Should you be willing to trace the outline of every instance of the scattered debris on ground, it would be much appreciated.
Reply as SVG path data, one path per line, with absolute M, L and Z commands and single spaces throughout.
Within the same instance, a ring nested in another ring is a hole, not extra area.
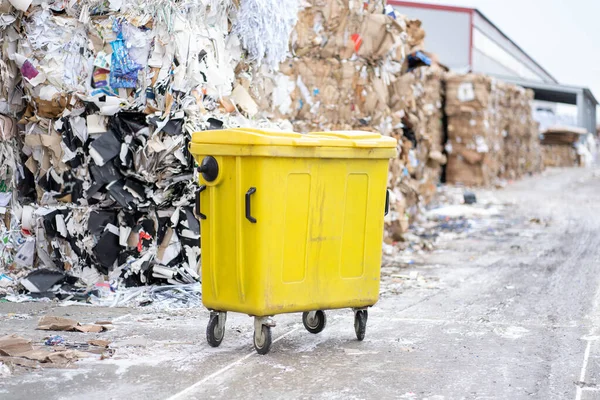
M 11 375 L 14 369 L 18 367 L 38 369 L 39 368 L 74 368 L 77 360 L 90 357 L 96 357 L 99 359 L 103 357 L 109 357 L 112 351 L 107 350 L 107 345 L 98 345 L 95 343 L 68 343 L 62 338 L 55 336 L 49 338 L 42 344 L 35 344 L 30 340 L 14 334 L 0 337 L 0 367 L 0 374 L 5 375 Z

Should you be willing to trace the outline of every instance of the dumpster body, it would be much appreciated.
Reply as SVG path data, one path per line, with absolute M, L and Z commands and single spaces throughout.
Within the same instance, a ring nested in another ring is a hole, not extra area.
M 306 134 L 244 129 L 194 133 L 190 150 L 201 166 L 200 189 L 197 200 L 197 212 L 201 221 L 201 268 L 203 305 L 216 312 L 234 311 L 260 317 L 292 312 L 313 312 L 317 310 L 344 308 L 363 309 L 376 303 L 378 299 L 388 160 L 395 155 L 396 143 L 394 139 L 367 132 L 329 132 Z

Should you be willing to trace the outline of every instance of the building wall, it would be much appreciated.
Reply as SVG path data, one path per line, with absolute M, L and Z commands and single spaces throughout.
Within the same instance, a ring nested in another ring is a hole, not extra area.
M 485 33 L 478 28 L 474 28 L 473 33 L 473 57 L 472 70 L 475 72 L 498 76 L 499 77 L 507 77 L 520 78 L 539 82 L 543 82 L 544 78 L 539 75 L 535 72 L 524 62 L 522 58 L 517 58 Z
M 425 42 L 426 50 L 435 53 L 443 64 L 455 71 L 460 72 L 468 72 L 470 67 L 471 14 L 467 12 L 450 11 L 435 9 L 428 9 L 401 5 L 403 6 L 394 6 L 396 11 L 411 18 L 416 18 L 422 21 L 426 33 Z
M 490 56 L 479 48 L 474 48 L 472 60 L 473 60 L 473 72 L 481 73 L 489 75 L 497 76 L 512 77 L 519 77 L 513 70 L 499 62 L 498 62 L 496 58 Z
M 505 36 L 493 25 L 476 11 L 473 15 L 473 71 L 488 74 L 525 79 L 533 81 L 551 83 L 556 83 L 555 79 L 551 76 L 533 61 L 515 44 Z M 500 75 L 499 72 L 506 74 Z M 481 57 L 482 53 L 485 57 Z
M 441 62 L 456 72 L 466 72 L 470 71 L 504 77 L 519 78 L 538 82 L 557 83 L 551 76 L 481 14 L 473 9 L 425 4 L 410 4 L 403 1 L 388 0 L 388 4 L 392 4 L 397 11 L 410 17 L 420 19 L 426 32 L 425 45 L 427 50 L 437 54 Z
M 578 126 L 585 128 L 590 132 L 594 132 L 597 126 L 596 113 L 596 106 L 590 97 L 587 96 L 585 92 L 578 95 L 578 106 L 579 110 L 578 117 Z

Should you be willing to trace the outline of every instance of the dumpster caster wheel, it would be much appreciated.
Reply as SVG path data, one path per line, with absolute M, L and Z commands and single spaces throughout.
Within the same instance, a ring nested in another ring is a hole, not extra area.
M 218 347 L 221 343 L 223 339 L 225 331 L 225 327 L 226 313 L 216 312 L 211 312 L 206 332 L 207 341 L 211 347 Z
M 356 335 L 358 340 L 361 341 L 364 339 L 366 331 L 366 327 L 368 315 L 367 309 L 364 310 L 356 310 L 355 315 L 354 326 Z
M 271 343 L 272 345 L 271 327 L 262 325 L 260 329 L 254 332 L 254 346 L 257 353 L 263 355 L 267 354 L 270 351 Z
M 325 328 L 327 320 L 325 312 L 321 310 L 316 310 L 318 311 L 303 312 L 302 319 L 304 326 L 308 332 L 315 334 L 320 333 Z

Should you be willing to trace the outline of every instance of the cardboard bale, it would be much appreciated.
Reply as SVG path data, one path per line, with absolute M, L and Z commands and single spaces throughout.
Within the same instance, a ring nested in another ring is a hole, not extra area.
M 585 129 L 572 127 L 551 127 L 542 132 L 542 144 L 547 145 L 572 145 L 576 143 L 583 136 L 587 134 L 587 132 Z
M 504 84 L 506 102 L 502 104 L 500 123 L 504 140 L 504 161 L 500 177 L 504 179 L 518 179 L 525 175 L 541 171 L 541 150 L 539 140 L 539 125 L 533 120 L 531 103 L 533 99 L 533 92 L 517 86 Z
M 385 57 L 396 58 L 398 54 L 406 53 L 403 42 L 396 40 L 406 28 L 403 23 L 383 13 L 384 1 L 369 2 L 368 7 L 352 7 L 350 3 L 331 0 L 310 0 L 304 9 L 299 13 L 298 22 L 292 35 L 291 46 L 292 54 L 299 57 L 326 58 L 336 57 L 340 59 L 348 59 L 355 56 L 370 60 L 376 61 Z M 398 51 L 398 47 L 402 47 L 402 51 Z
M 287 72 L 290 81 L 295 82 L 295 87 L 290 95 L 292 105 L 287 114 L 278 116 L 301 121 L 308 121 L 316 128 L 324 130 L 333 125 L 346 124 L 353 126 L 359 125 L 359 120 L 363 113 L 373 113 L 379 100 L 377 97 L 366 103 L 368 92 L 365 88 L 369 74 L 367 64 L 362 60 L 342 62 L 335 58 L 321 59 L 297 58 L 289 61 L 290 67 Z
M 533 120 L 531 103 L 533 99 L 533 92 L 518 86 L 495 80 L 489 77 L 475 74 L 459 75 L 449 74 L 446 79 L 447 92 L 446 111 L 448 118 L 448 140 L 446 147 L 449 157 L 446 179 L 450 183 L 460 183 L 476 185 L 491 185 L 502 179 L 517 179 L 528 173 L 541 172 L 542 166 L 538 135 L 538 124 Z M 467 167 L 474 170 L 467 173 Z
M 576 149 L 571 145 L 545 144 L 542 145 L 543 157 L 543 162 L 545 167 L 573 167 L 578 166 L 578 158 Z
M 357 7 L 350 3 L 333 0 L 310 0 L 299 14 L 290 44 L 293 58 L 282 63 L 280 69 L 269 84 L 271 90 L 249 87 L 249 91 L 261 98 L 269 98 L 262 102 L 269 118 L 290 120 L 295 130 L 303 132 L 316 130 L 349 129 L 374 131 L 390 136 L 396 121 L 391 112 L 388 86 L 400 72 L 408 51 L 408 41 L 420 42 L 423 37 L 411 39 L 407 32 L 409 21 L 405 16 L 384 13 L 385 1 L 370 2 Z M 424 35 L 418 21 L 412 21 L 414 35 Z
M 454 154 L 450 154 L 448 157 L 448 161 L 446 167 L 446 174 L 451 183 L 456 184 L 461 184 L 467 186 L 484 186 L 489 184 L 488 174 L 485 165 L 482 163 L 474 164 L 469 162 L 460 155 Z
M 447 161 L 443 151 L 444 132 L 443 121 L 443 90 L 442 79 L 444 71 L 436 65 L 419 67 L 402 75 L 396 76 L 389 88 L 389 102 L 394 122 L 393 136 L 399 140 L 399 156 L 395 163 L 402 166 L 402 174 L 397 173 L 398 168 L 391 171 L 395 179 L 389 185 L 398 197 L 403 196 L 404 215 L 395 215 L 398 220 L 392 219 L 388 228 L 391 235 L 397 237 L 402 227 L 407 225 L 404 221 L 412 222 L 418 214 L 420 208 L 429 203 L 433 197 L 440 179 L 442 166 Z
M 492 103 L 496 100 L 493 94 L 493 83 L 492 79 L 486 76 L 477 74 L 457 75 L 449 74 L 446 78 L 446 104 L 445 111 L 448 116 L 454 116 L 460 114 L 473 114 L 494 108 Z

